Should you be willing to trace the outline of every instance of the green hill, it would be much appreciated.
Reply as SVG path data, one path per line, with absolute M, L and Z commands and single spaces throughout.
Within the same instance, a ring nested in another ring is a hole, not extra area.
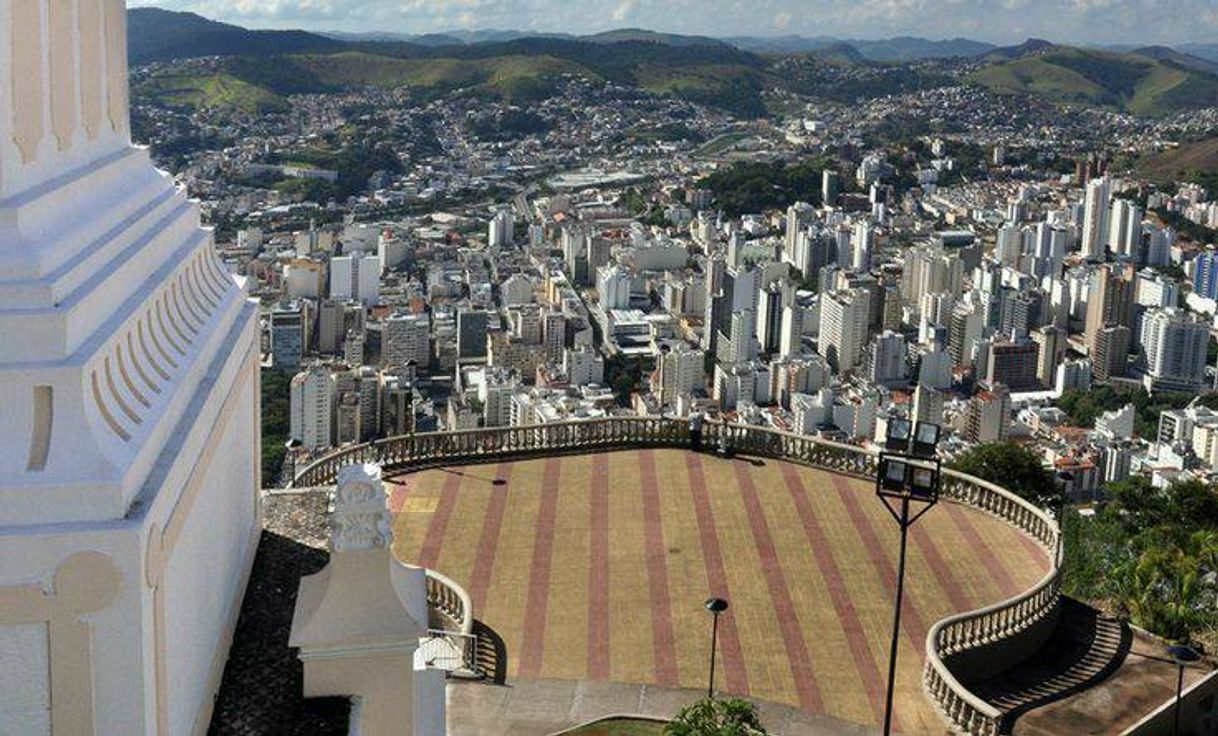
M 196 109 L 231 108 L 255 115 L 286 110 L 288 106 L 285 99 L 271 91 L 223 72 L 211 73 L 193 73 L 182 71 L 169 71 L 155 76 L 133 87 L 133 96 L 171 107 L 184 107 Z
M 596 74 L 582 65 L 549 56 L 508 55 L 482 59 L 408 59 L 382 56 L 361 52 L 347 52 L 333 55 L 307 55 L 290 57 L 286 60 L 296 70 L 326 89 L 374 86 L 389 88 L 405 87 L 439 91 L 472 90 L 512 102 L 525 102 L 542 97 L 550 91 L 553 81 L 564 74 L 596 78 Z
M 276 54 L 339 50 L 343 42 L 320 35 L 294 30 L 277 31 L 251 30 L 210 20 L 192 13 L 178 12 L 149 7 L 131 9 L 128 13 L 129 58 L 132 64 L 207 56 L 238 54 L 253 56 L 267 56 Z
M 1218 177 L 1218 138 L 1210 138 L 1189 143 L 1155 154 L 1144 157 L 1138 163 L 1137 168 L 1142 175 L 1155 180 L 1168 182 L 1185 179 L 1195 179 L 1201 176 Z
M 1108 107 L 1140 115 L 1165 115 L 1187 110 L 1218 105 L 1218 77 L 1197 68 L 1190 68 L 1169 57 L 1160 59 L 1138 54 L 1125 54 L 1069 47 L 1054 46 L 1006 60 L 996 55 L 995 61 L 970 75 L 969 81 L 999 93 L 1036 95 L 1054 102 Z

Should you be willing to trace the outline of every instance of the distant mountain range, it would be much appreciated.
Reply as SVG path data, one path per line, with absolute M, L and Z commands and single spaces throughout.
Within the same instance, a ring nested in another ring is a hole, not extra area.
M 943 58 L 980 56 L 996 48 L 994 44 L 960 38 L 937 41 L 905 36 L 879 40 L 840 39 L 826 36 L 808 37 L 790 35 L 777 37 L 732 37 L 724 40 L 740 48 L 758 53 L 783 54 L 817 52 L 828 48 L 846 46 L 852 47 L 866 60 L 879 62 L 899 62 Z
M 610 81 L 718 107 L 748 118 L 766 114 L 762 91 L 775 87 L 805 94 L 842 95 L 818 81 L 815 64 L 859 68 L 849 79 L 850 100 L 882 88 L 884 95 L 954 82 L 949 70 L 893 70 L 891 64 L 939 58 L 971 58 L 982 64 L 964 80 L 1002 94 L 1031 94 L 1054 102 L 1102 106 L 1142 115 L 1164 114 L 1218 105 L 1218 44 L 1173 48 L 1155 46 L 1117 51 L 1060 46 L 1037 38 L 1009 48 L 963 39 L 933 41 L 905 36 L 881 41 L 844 41 L 823 37 L 736 38 L 723 40 L 626 28 L 587 36 L 525 34 L 513 31 L 470 31 L 409 36 L 388 33 L 323 35 L 299 31 L 256 31 L 212 21 L 193 14 L 143 8 L 129 10 L 130 56 L 133 64 L 205 56 L 228 57 L 221 77 L 162 79 L 144 90 L 169 104 L 228 105 L 251 111 L 283 107 L 283 95 L 365 86 L 404 86 L 435 93 L 466 91 L 524 103 L 551 94 L 559 77 L 571 74 Z M 778 62 L 795 55 L 811 61 L 813 73 L 794 78 L 778 70 Z
M 375 31 L 356 33 L 347 32 L 259 31 L 206 19 L 195 14 L 152 8 L 136 8 L 129 11 L 131 58 L 134 63 L 209 55 L 270 55 L 286 53 L 340 50 L 351 44 L 392 43 L 429 48 L 507 43 L 524 39 L 542 38 L 601 43 L 633 41 L 675 46 L 730 47 L 759 54 L 800 54 L 826 51 L 853 56 L 845 47 L 851 47 L 861 61 L 898 62 L 934 59 L 981 57 L 999 52 L 1011 59 L 1034 50 L 1036 46 L 1053 46 L 1052 42 L 1033 39 L 1021 45 L 1006 47 L 965 38 L 934 40 L 904 35 L 886 39 L 844 39 L 828 36 L 739 36 L 723 38 L 665 33 L 628 28 L 581 36 L 565 33 L 511 30 L 459 30 L 421 34 Z M 1218 62 L 1218 43 L 1180 44 L 1171 50 L 1190 56 Z M 1102 49 L 1124 54 L 1140 50 L 1134 45 L 1111 45 Z
M 248 55 L 263 56 L 289 53 L 337 51 L 344 47 L 343 42 L 321 35 L 300 31 L 269 31 L 249 30 L 233 25 L 213 21 L 192 13 L 173 12 L 155 8 L 135 8 L 128 12 L 129 58 L 133 64 L 206 56 Z

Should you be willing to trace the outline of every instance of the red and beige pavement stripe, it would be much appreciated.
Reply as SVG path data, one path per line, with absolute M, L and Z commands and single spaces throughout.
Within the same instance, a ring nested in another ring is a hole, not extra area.
M 986 537 L 979 533 L 971 518 L 972 514 L 956 504 L 944 504 L 949 516 L 964 538 L 970 549 L 975 550 L 977 558 L 985 565 L 990 577 L 1001 591 L 1003 598 L 1014 596 L 1023 590 L 1015 580 Z
M 702 604 L 711 595 L 696 517 L 689 494 L 685 492 L 691 483 L 685 464 L 681 458 L 665 453 L 657 453 L 657 483 L 662 492 L 659 499 L 667 552 L 668 575 L 672 622 L 676 636 L 675 642 L 678 679 L 682 686 L 701 688 L 707 685 L 707 662 L 709 655 L 709 633 L 711 619 Z M 725 684 L 720 656 L 715 686 L 721 690 Z
M 856 489 L 852 487 L 849 479 L 834 475 L 833 483 L 870 558 L 886 589 L 895 593 L 896 583 L 896 572 L 894 564 L 885 551 L 894 545 L 882 543 L 871 518 L 862 508 Z M 928 628 L 920 612 L 907 594 L 903 601 L 902 612 L 902 628 L 916 651 L 922 645 L 924 636 Z
M 612 456 L 613 482 L 610 488 L 609 513 L 611 534 L 609 567 L 610 573 L 610 680 L 624 682 L 654 682 L 654 661 L 645 655 L 653 650 L 653 640 L 650 605 L 640 605 L 641 591 L 646 589 L 646 530 L 640 507 L 640 468 L 635 453 L 623 453 Z
M 468 590 L 475 613 L 478 616 L 487 601 L 487 592 L 494 576 L 496 559 L 505 510 L 511 490 L 511 479 L 514 463 L 501 463 L 496 470 L 495 477 L 497 481 L 503 481 L 501 485 L 491 485 L 489 492 L 490 498 L 487 504 Z
M 862 681 L 876 721 L 882 720 L 884 709 L 884 695 L 881 677 L 882 664 L 875 659 L 870 648 L 867 634 L 862 625 L 843 574 L 835 561 L 829 540 L 821 526 L 798 468 L 790 464 L 782 464 L 782 473 L 805 533 L 808 544 L 812 548 L 819 570 L 830 592 L 829 596 L 848 644 L 854 667 Z
M 720 546 L 727 556 L 725 560 L 727 579 L 735 604 L 732 609 L 743 647 L 750 694 L 757 698 L 790 704 L 797 704 L 797 695 L 785 646 L 782 640 L 778 618 L 773 606 L 766 604 L 770 594 L 765 577 L 758 574 L 762 564 L 748 519 L 748 512 L 742 495 L 738 489 L 732 462 L 704 455 L 703 466 L 709 490 L 710 506 L 714 515 Z
M 562 463 L 549 581 L 548 624 L 545 634 L 541 677 L 571 680 L 588 678 L 587 643 L 589 639 L 587 608 L 584 603 L 589 597 L 590 525 L 590 490 L 592 483 L 591 465 L 586 459 L 576 462 L 569 459 Z
M 417 559 L 417 564 L 422 567 L 436 569 L 441 548 L 443 544 L 449 520 L 457 501 L 457 493 L 463 477 L 450 469 L 445 479 L 436 510 L 432 515 L 425 539 Z
M 524 618 L 524 631 L 518 659 L 518 673 L 519 677 L 534 678 L 539 677 L 542 665 L 543 650 L 548 613 L 548 601 L 561 468 L 561 457 L 550 457 L 545 460 L 545 465 L 531 566 L 531 574 Z
M 671 601 L 668 581 L 666 553 L 662 523 L 654 451 L 646 450 L 640 452 L 639 463 L 641 475 L 642 509 L 646 538 L 646 564 L 651 612 L 656 683 L 674 688 L 678 683 L 675 638 L 671 615 Z
M 824 705 L 816 680 L 807 646 L 786 579 L 782 569 L 765 514 L 754 483 L 752 471 L 746 461 L 733 462 L 738 486 L 744 502 L 755 545 L 761 561 L 761 569 L 767 583 L 771 601 L 778 619 L 779 627 L 788 652 L 788 659 L 800 708 L 820 713 Z
M 592 456 L 592 475 L 590 487 L 590 544 L 588 583 L 588 649 L 587 654 L 588 676 L 595 680 L 607 680 L 610 676 L 610 637 L 609 504 L 609 464 L 607 454 L 602 453 Z
M 715 521 L 708 494 L 706 480 L 700 456 L 686 452 L 685 457 L 691 498 L 698 527 L 700 543 L 705 563 L 709 597 L 721 597 L 731 602 L 732 596 L 726 574 Z M 747 695 L 751 692 L 734 610 L 730 608 L 721 618 L 719 632 L 719 649 L 722 654 L 723 682 L 727 691 L 740 695 Z

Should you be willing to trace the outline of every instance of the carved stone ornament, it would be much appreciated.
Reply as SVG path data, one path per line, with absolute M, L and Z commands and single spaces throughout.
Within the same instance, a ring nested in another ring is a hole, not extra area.
M 330 523 L 331 531 L 331 545 L 334 552 L 357 551 L 391 547 L 393 539 L 390 514 L 387 504 L 388 499 L 379 466 L 374 464 L 357 464 L 345 467 L 338 473 L 336 496 Z

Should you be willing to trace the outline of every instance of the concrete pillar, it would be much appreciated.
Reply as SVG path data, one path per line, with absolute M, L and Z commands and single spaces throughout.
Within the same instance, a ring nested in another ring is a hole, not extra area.
M 426 620 L 419 621 L 419 614 L 427 615 L 424 570 L 405 566 L 392 557 L 391 517 L 379 466 L 351 464 L 338 474 L 334 513 L 331 518 L 331 560 L 325 569 L 301 580 L 289 643 L 299 649 L 304 668 L 305 697 L 344 696 L 353 699 L 353 730 L 368 736 L 440 736 L 445 732 L 443 672 L 418 665 L 414 659 L 421 638 L 427 635 Z
M 129 128 L 125 0 L 0 0 L 0 202 L 129 144 Z

